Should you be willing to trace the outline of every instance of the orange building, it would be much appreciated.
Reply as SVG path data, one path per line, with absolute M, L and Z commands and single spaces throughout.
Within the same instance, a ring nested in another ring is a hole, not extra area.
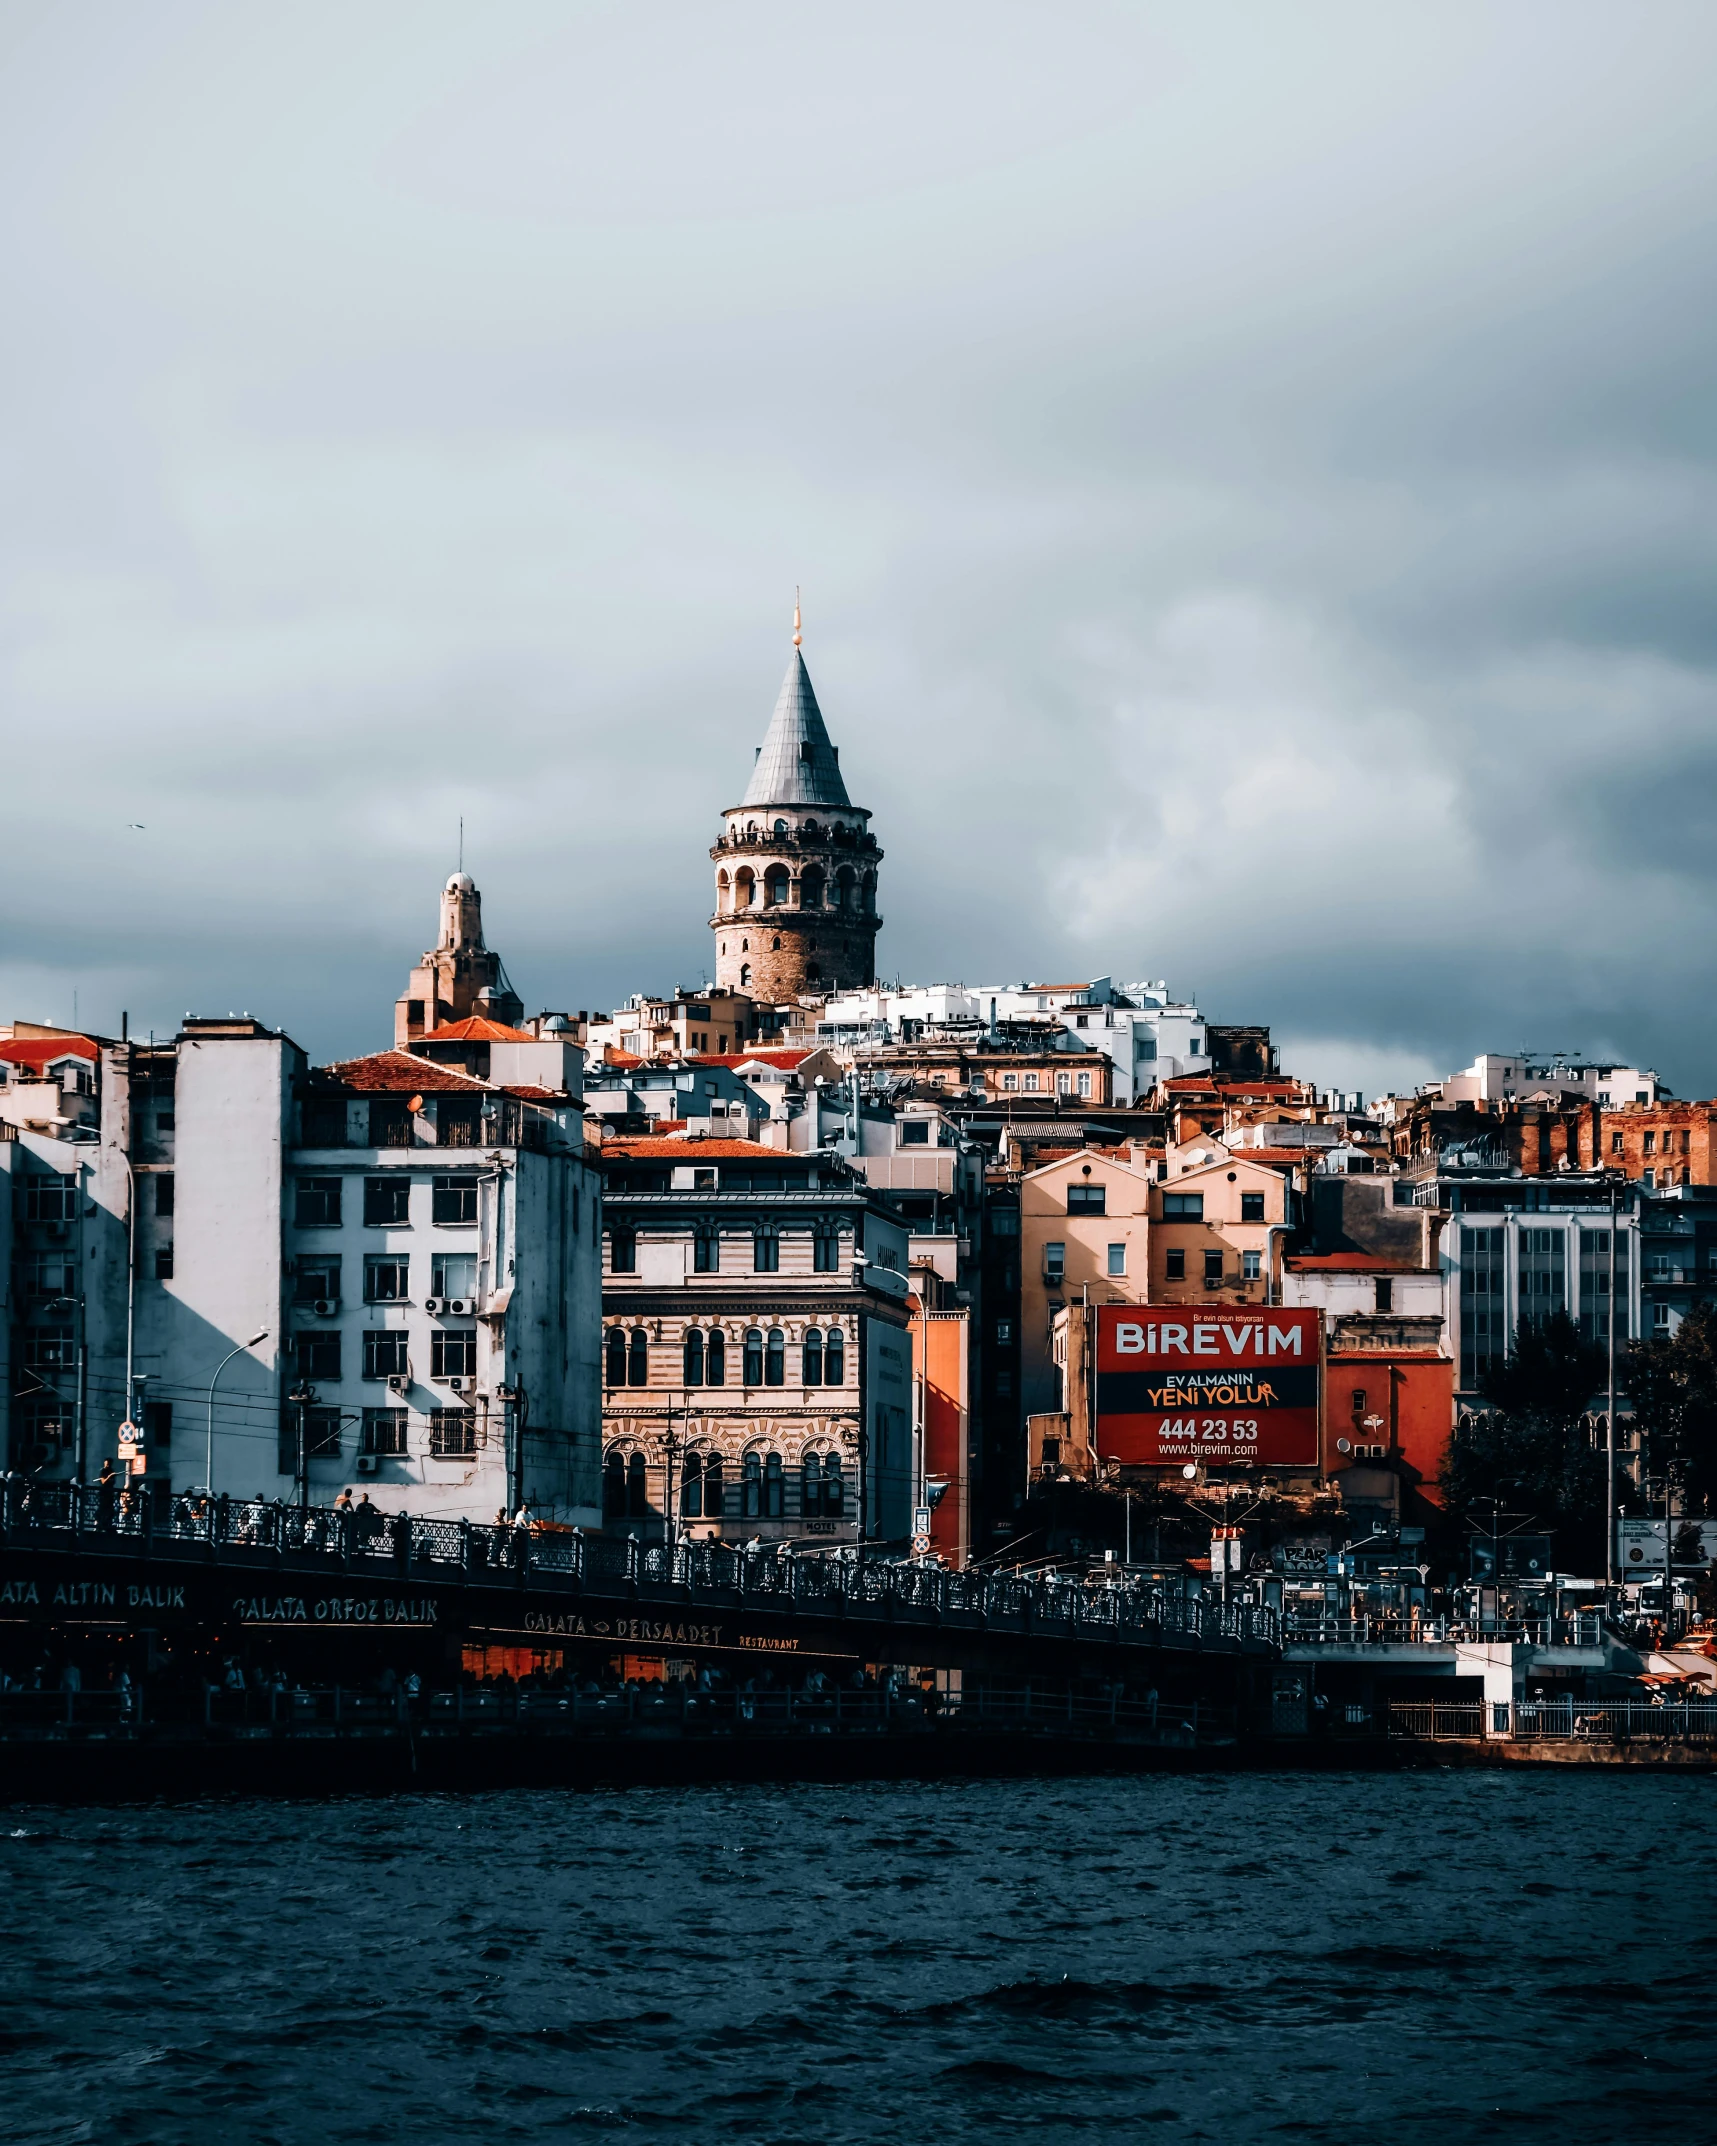
M 1710 1186 L 1717 1184 L 1717 1156 L 1714 1152 L 1714 1126 L 1717 1122 L 1717 1101 L 1668 1101 L 1649 1106 L 1630 1105 L 1602 1114 L 1601 1163 L 1652 1189 L 1681 1185 Z
M 908 1303 L 920 1426 L 924 1502 L 930 1507 L 929 1549 L 947 1565 L 964 1568 L 970 1558 L 972 1515 L 970 1384 L 970 1310 L 952 1303 L 952 1294 L 934 1275 L 920 1272 Z M 935 1301 L 944 1294 L 949 1300 L 945 1307 Z

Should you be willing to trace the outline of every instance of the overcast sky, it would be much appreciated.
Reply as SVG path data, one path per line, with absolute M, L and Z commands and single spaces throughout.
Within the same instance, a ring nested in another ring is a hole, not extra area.
M 1371 1091 L 1523 1045 L 1653 1062 L 1682 1094 L 1717 1092 L 1717 169 L 1717 9 L 1674 5 L 905 5 L 118 5 L 0 4 L 0 851 L 6 868 L 0 1015 L 169 1030 L 184 1011 L 253 1010 L 326 1057 L 381 1045 L 465 825 L 488 928 L 528 1006 L 594 1007 L 705 974 L 716 814 L 739 797 L 786 664 L 793 585 L 804 585 L 806 655 L 849 782 L 884 843 L 882 967 L 914 980 L 1163 975 L 1221 1020 L 1270 1022 L 1292 1068 Z

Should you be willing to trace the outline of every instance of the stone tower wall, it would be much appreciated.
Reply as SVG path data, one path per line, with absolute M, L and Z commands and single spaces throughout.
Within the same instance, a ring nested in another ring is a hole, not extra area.
M 882 853 L 870 838 L 839 844 L 820 834 L 742 841 L 735 829 L 710 851 L 716 870 L 716 909 L 710 921 L 716 941 L 716 982 L 773 1003 L 872 984 L 875 977 L 875 940 L 882 921 L 875 908 L 876 876 Z M 764 898 L 771 871 L 788 874 L 786 903 L 769 904 Z M 757 898 L 749 905 L 738 904 L 738 884 L 749 873 Z M 837 899 L 844 877 L 850 878 L 859 905 Z

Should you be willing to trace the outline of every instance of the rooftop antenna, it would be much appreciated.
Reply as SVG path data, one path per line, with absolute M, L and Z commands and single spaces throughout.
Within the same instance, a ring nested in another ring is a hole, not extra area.
M 802 627 L 800 597 L 800 588 L 796 584 L 793 623 L 792 645 L 797 649 L 802 646 Z
M 463 873 L 463 815 L 459 815 L 458 825 L 458 870 Z

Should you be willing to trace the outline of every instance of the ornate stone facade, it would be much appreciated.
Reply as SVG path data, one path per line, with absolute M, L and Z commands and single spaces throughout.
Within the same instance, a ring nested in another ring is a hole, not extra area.
M 506 976 L 499 954 L 485 948 L 479 891 L 470 875 L 461 871 L 448 878 L 442 895 L 438 944 L 425 952 L 396 1004 L 395 1047 L 403 1049 L 426 1036 L 477 1014 L 509 1027 L 519 1023 L 524 1009 Z
M 870 812 L 852 805 L 800 651 L 797 612 L 792 660 L 742 803 L 724 812 L 724 833 L 709 852 L 715 865 L 716 982 L 769 1004 L 867 985 L 875 978 L 877 872 L 882 853 L 868 827 Z

